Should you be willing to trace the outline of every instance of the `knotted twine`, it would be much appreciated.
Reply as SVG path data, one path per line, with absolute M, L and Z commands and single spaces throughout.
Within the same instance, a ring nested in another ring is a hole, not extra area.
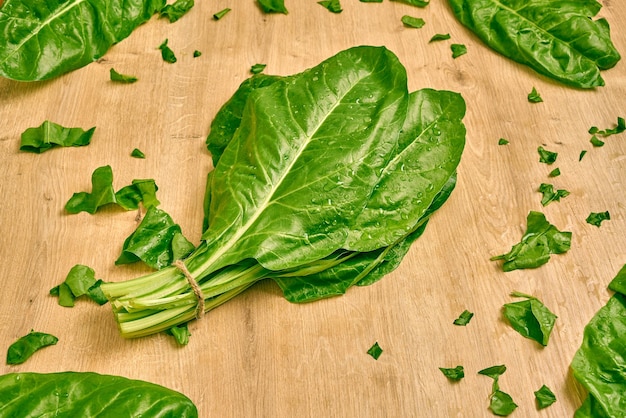
M 172 265 L 180 270 L 183 274 L 187 280 L 195 295 L 197 299 L 197 303 L 195 315 L 196 319 L 200 319 L 204 315 L 205 301 L 203 293 L 197 281 L 193 277 L 182 260 L 178 259 Z

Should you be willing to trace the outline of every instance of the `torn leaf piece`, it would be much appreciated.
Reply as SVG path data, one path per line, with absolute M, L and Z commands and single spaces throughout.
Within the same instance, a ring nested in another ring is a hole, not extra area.
M 37 351 L 47 346 L 54 345 L 58 342 L 58 338 L 50 334 L 32 331 L 30 333 L 22 337 L 21 337 L 8 347 L 6 363 L 10 365 L 22 364 L 28 359 Z
M 85 146 L 89 144 L 95 130 L 95 126 L 86 131 L 81 128 L 67 128 L 53 122 L 46 120 L 39 127 L 26 129 L 21 136 L 20 150 L 35 153 L 42 153 L 54 147 Z
M 560 231 L 553 225 L 548 222 L 543 214 L 539 212 L 531 211 L 527 217 L 527 230 L 522 238 L 520 243 L 514 245 L 509 253 L 504 254 L 492 257 L 491 260 L 504 260 L 502 268 L 506 272 L 518 269 L 536 268 L 548 262 L 551 254 L 559 254 L 567 252 L 570 248 L 571 244 L 571 232 L 564 232 Z
M 515 330 L 523 336 L 536 341 L 543 346 L 547 346 L 549 338 L 554 326 L 557 316 L 550 311 L 540 300 L 532 296 L 517 292 L 513 292 L 510 296 L 527 298 L 526 300 L 504 304 L 504 315 Z

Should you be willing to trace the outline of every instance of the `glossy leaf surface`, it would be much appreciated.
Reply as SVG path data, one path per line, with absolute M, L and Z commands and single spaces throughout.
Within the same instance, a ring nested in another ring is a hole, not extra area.
M 11 373 L 0 376 L 0 416 L 8 417 L 122 417 L 181 418 L 198 418 L 197 409 L 190 399 L 180 393 L 149 382 L 128 379 L 123 377 L 85 372 L 63 372 L 46 374 L 34 373 Z
M 86 131 L 81 128 L 67 128 L 55 123 L 48 121 L 44 121 L 39 127 L 26 129 L 21 135 L 20 150 L 35 153 L 41 153 L 49 150 L 54 147 L 85 146 L 89 144 L 95 130 L 95 126 Z
M 518 62 L 529 66 L 539 73 L 569 85 L 582 88 L 589 88 L 605 85 L 599 70 L 611 68 L 619 61 L 620 57 L 610 38 L 609 25 L 605 19 L 591 20 L 600 11 L 601 5 L 595 0 L 449 0 L 456 17 L 490 47 L 501 54 Z
M 49 79 L 84 66 L 103 56 L 111 46 L 127 37 L 134 29 L 148 20 L 165 5 L 165 0 L 50 0 L 46 1 L 32 0 L 5 0 L 0 10 L 0 76 L 22 81 L 29 81 Z

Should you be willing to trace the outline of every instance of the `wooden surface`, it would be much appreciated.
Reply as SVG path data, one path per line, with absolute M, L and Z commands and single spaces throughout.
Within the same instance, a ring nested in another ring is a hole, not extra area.
M 0 373 L 19 371 L 95 371 L 146 380 L 183 392 L 197 404 L 201 417 L 306 416 L 367 417 L 487 417 L 491 379 L 475 374 L 482 368 L 503 363 L 509 368 L 499 382 L 519 406 L 513 417 L 571 417 L 585 395 L 568 370 L 585 325 L 610 296 L 605 287 L 626 261 L 626 184 L 626 133 L 608 138 L 604 147 L 593 149 L 587 129 L 614 127 L 617 116 L 626 116 L 626 63 L 603 73 L 607 86 L 589 92 L 564 87 L 491 51 L 456 21 L 446 1 L 435 1 L 423 9 L 388 1 L 378 4 L 344 0 L 342 14 L 333 15 L 314 1 L 287 1 L 288 15 L 263 15 L 253 1 L 199 1 L 189 14 L 174 24 L 154 18 L 112 49 L 98 62 L 49 82 L 21 83 L 0 79 L 0 162 L 3 172 L 0 182 L 0 259 L 2 263 L 0 302 L 0 348 L 5 351 L 11 342 L 33 329 L 58 335 L 60 343 L 37 353 L 22 366 L 0 366 Z M 257 62 L 267 64 L 266 73 L 285 75 L 305 70 L 341 50 L 360 44 L 384 45 L 397 54 L 408 71 L 410 90 L 428 87 L 461 92 L 467 103 L 467 145 L 459 169 L 458 187 L 415 244 L 399 269 L 371 287 L 351 289 L 345 296 L 305 305 L 286 303 L 274 282 L 260 283 L 192 325 L 190 345 L 180 349 L 165 334 L 128 341 L 119 336 L 110 309 L 82 300 L 72 309 L 60 307 L 47 291 L 62 281 L 74 264 L 85 264 L 95 269 L 98 279 L 121 281 L 148 271 L 140 266 L 115 267 L 123 240 L 136 228 L 135 213 L 108 207 L 93 215 L 64 213 L 64 204 L 74 192 L 90 190 L 90 175 L 99 165 L 112 165 L 116 190 L 138 178 L 155 178 L 161 204 L 194 243 L 199 242 L 205 177 L 212 162 L 203 144 L 212 118 Z M 506 252 L 522 237 L 530 210 L 542 211 L 557 228 L 573 232 L 572 249 L 538 269 L 505 273 L 489 257 Z M 503 319 L 501 309 L 513 289 L 535 295 L 559 316 L 547 348 L 520 336 Z M 56 150 L 39 155 L 18 152 L 20 133 L 46 119 L 66 126 L 97 127 L 91 146 Z M 615 47 L 626 54 L 626 11 L 619 1 L 605 1 L 600 14 L 610 20 Z M 537 188 L 543 181 L 572 192 L 568 197 L 542 208 Z M 557 394 L 557 404 L 538 412 L 532 393 L 545 384 Z M 437 368 L 464 365 L 466 378 L 452 385 Z M 109 82 L 109 68 L 139 77 L 137 84 L 122 85 Z M 179 60 L 174 65 L 163 62 L 157 48 L 166 37 Z M 598 228 L 584 222 L 588 214 L 608 210 L 612 218 Z M 399 19 L 406 14 L 423 18 L 427 24 L 421 29 L 404 28 Z M 538 146 L 559 153 L 553 167 L 538 162 Z M 476 313 L 467 328 L 451 325 L 464 308 Z M 469 53 L 452 60 L 450 43 L 464 43 Z M 376 340 L 385 351 L 377 362 L 365 353 Z M 526 97 L 535 86 L 545 102 L 531 105 Z M 428 44 L 434 33 L 451 33 L 452 40 Z M 220 21 L 213 21 L 212 14 L 228 6 L 234 9 Z M 132 148 L 142 149 L 146 160 L 130 158 Z M 562 176 L 550 179 L 547 174 L 558 165 Z M 510 145 L 498 146 L 498 138 L 508 138 Z M 579 161 L 583 148 L 589 152 Z

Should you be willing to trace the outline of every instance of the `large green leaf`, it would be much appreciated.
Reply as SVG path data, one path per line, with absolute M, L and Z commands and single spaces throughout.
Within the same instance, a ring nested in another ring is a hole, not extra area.
M 183 394 L 155 384 L 138 380 L 131 380 L 123 377 L 84 372 L 43 373 L 11 373 L 0 376 L 0 417 L 121 417 L 182 418 L 197 418 L 198 414 L 195 405 Z
M 27 81 L 49 79 L 84 66 L 104 55 L 111 46 L 127 37 L 138 26 L 145 22 L 165 5 L 165 0 L 5 0 L 0 11 L 0 75 L 16 80 Z
M 599 70 L 611 68 L 621 59 L 611 40 L 608 22 L 604 19 L 592 20 L 602 6 L 595 0 L 449 0 L 456 17 L 490 47 L 507 57 L 529 66 L 539 73 L 576 87 L 589 88 L 605 85 Z
M 267 268 L 274 270 L 290 268 L 328 256 L 344 245 L 353 219 L 364 207 L 397 144 L 397 138 L 405 118 L 408 101 L 405 69 L 391 52 L 384 48 L 370 47 L 356 47 L 340 53 L 310 70 L 252 92 L 245 105 L 241 124 L 219 160 L 211 177 L 208 228 L 203 235 L 209 256 L 201 256 L 199 264 L 192 259 L 189 269 L 195 272 L 211 270 L 249 258 L 254 258 Z

